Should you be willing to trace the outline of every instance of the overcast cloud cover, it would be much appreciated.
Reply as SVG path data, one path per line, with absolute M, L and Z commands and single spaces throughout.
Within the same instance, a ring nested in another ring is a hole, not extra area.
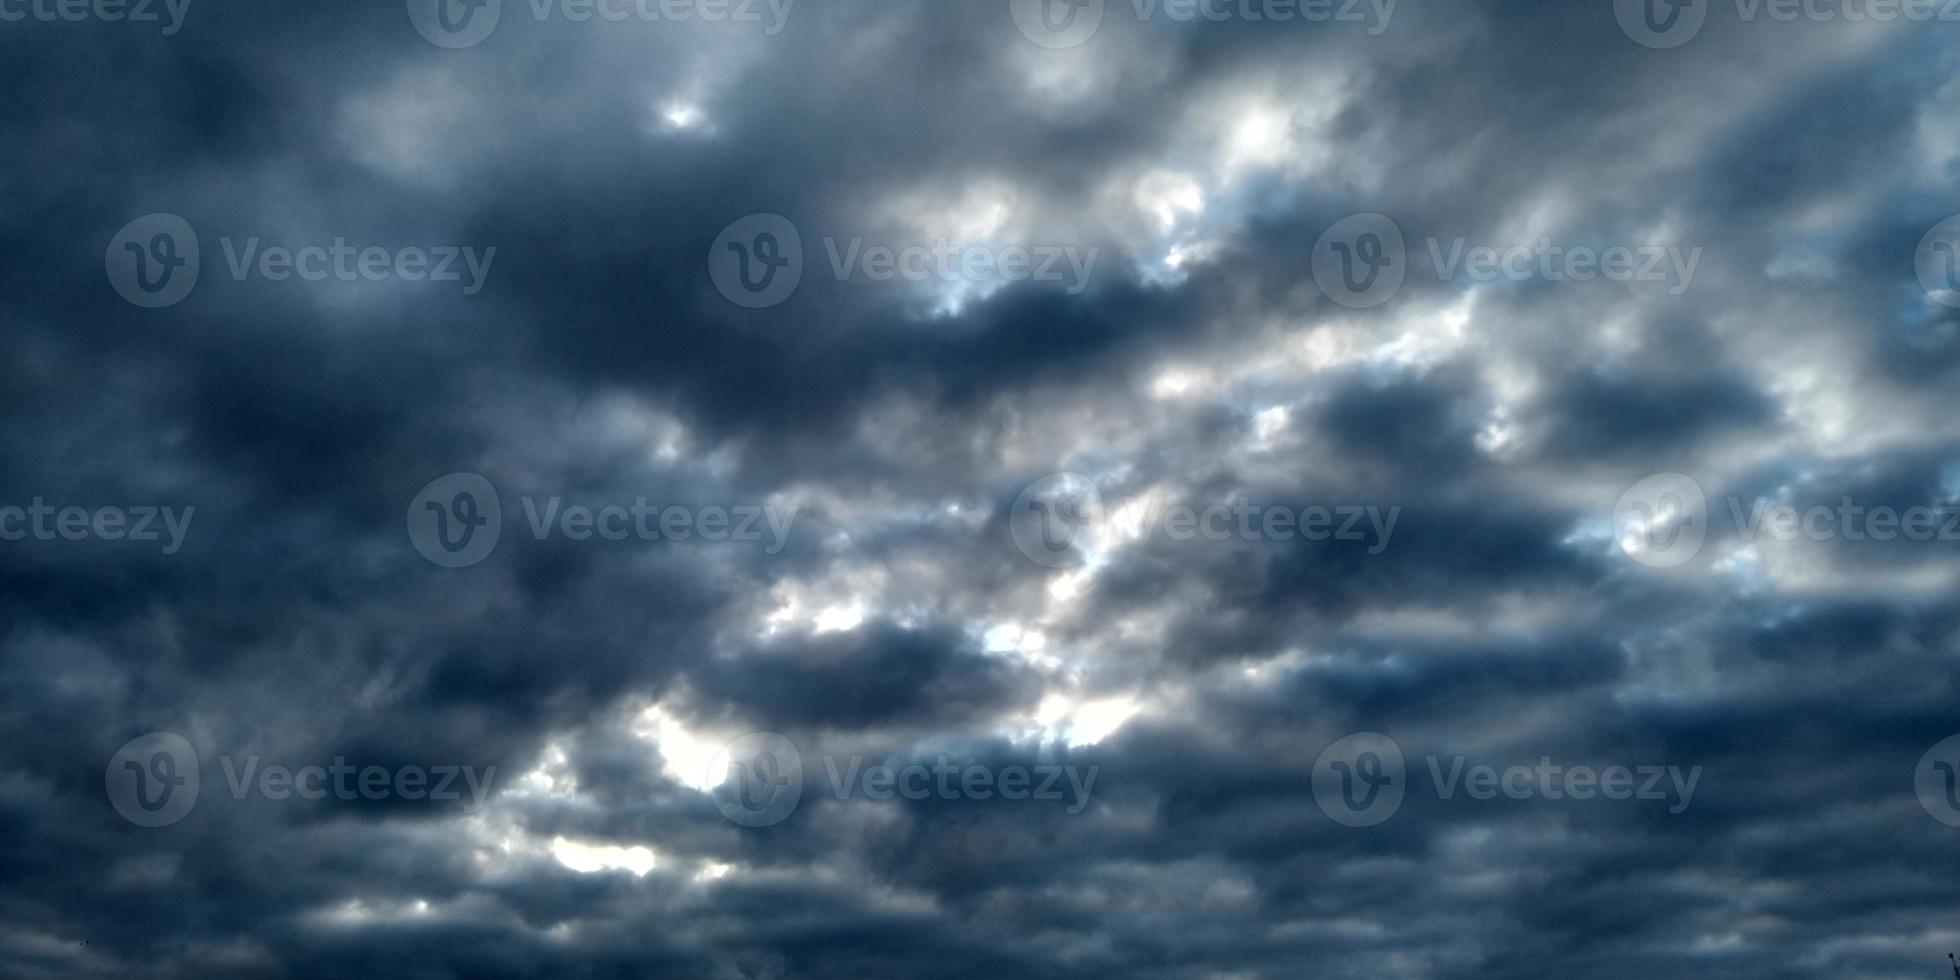
M 1912 0 L 1295 3 L 840 0 L 717 3 L 530 0 L 143 4 L 0 0 L 0 311 L 0 657 L 0 975 L 27 977 L 740 977 L 1936 978 L 1960 945 L 1960 606 L 1960 269 L 1960 10 Z M 879 791 L 867 768 L 927 766 L 928 792 Z M 265 770 L 320 767 L 304 796 Z

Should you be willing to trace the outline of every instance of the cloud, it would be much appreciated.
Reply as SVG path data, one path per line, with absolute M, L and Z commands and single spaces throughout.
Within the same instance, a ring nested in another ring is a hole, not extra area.
M 1656 51 L 1620 30 L 1611 4 L 1396 6 L 1388 24 L 1144 18 L 1117 2 L 1079 47 L 1034 44 L 1003 2 L 952 7 L 797 1 L 784 24 L 584 20 L 510 1 L 480 44 L 438 48 L 396 6 L 192 9 L 178 34 L 93 18 L 0 24 L 1 215 L 0 506 L 197 508 L 177 553 L 95 532 L 0 539 L 0 879 L 0 973 L 23 976 L 940 976 L 1923 977 L 1952 948 L 1949 828 L 1914 775 L 1953 727 L 1952 543 L 1751 533 L 1730 506 L 1954 508 L 1960 453 L 1950 426 L 1956 319 L 1920 284 L 1914 254 L 1955 200 L 1951 24 L 1751 20 L 1720 4 L 1690 43 Z M 1016 545 L 1022 492 L 1054 472 L 1083 475 L 1113 523 L 1159 507 L 1368 508 L 1396 519 L 1380 542 L 1085 529 L 1051 568 Z M 1701 767 L 1692 806 L 1439 794 L 1428 762 Z M 936 246 L 1097 249 L 1081 283 L 837 274 L 827 246 Z M 780 551 L 734 539 L 538 535 L 526 506 L 796 509 Z M 1702 249 L 1692 283 L 1451 273 L 1433 255 L 1466 246 Z M 397 275 L 273 276 L 226 261 L 253 238 L 261 248 L 497 249 L 478 290 Z M 1096 771 L 1085 800 L 837 792 L 833 769 L 938 764 Z M 202 268 L 181 303 L 139 309 L 105 281 L 104 252 L 131 219 L 163 211 L 195 229 Z M 1616 500 L 1656 473 L 1687 474 L 1707 493 L 1706 541 L 1678 568 L 1647 568 L 1617 547 Z M 478 473 L 501 498 L 495 548 L 461 569 L 426 561 L 403 531 L 418 490 L 449 473 Z M 774 307 L 729 303 L 708 271 L 716 236 L 756 213 L 781 214 L 803 240 L 800 284 Z M 1401 809 L 1375 828 L 1329 820 L 1316 760 L 1354 732 L 1388 735 L 1408 759 Z M 1405 239 L 1401 287 L 1379 307 L 1343 306 L 1313 275 L 1322 233 L 1363 212 L 1387 216 Z M 154 731 L 183 735 L 202 783 L 189 813 L 161 828 L 126 820 L 104 783 L 185 774 L 111 766 L 120 746 Z M 742 826 L 723 808 L 788 770 L 744 770 L 715 751 L 747 732 L 777 732 L 799 751 L 802 798 L 775 824 Z M 227 780 L 242 765 L 325 768 L 341 758 L 357 789 L 309 799 Z M 451 765 L 491 775 L 481 805 L 408 797 L 395 774 Z M 358 790 L 365 767 L 388 775 L 380 798 Z

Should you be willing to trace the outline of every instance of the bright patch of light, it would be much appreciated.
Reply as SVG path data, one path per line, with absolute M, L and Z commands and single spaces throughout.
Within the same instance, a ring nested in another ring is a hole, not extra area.
M 1056 601 L 1067 602 L 1080 594 L 1093 576 L 1093 572 L 1085 567 L 1063 574 L 1054 576 L 1048 584 L 1047 591 L 1050 597 Z
M 1653 508 L 1650 516 L 1644 518 L 1629 514 L 1619 535 L 1618 544 L 1627 555 L 1639 561 L 1652 549 L 1654 540 L 1672 542 L 1674 535 L 1661 533 L 1678 524 L 1691 522 L 1694 518 L 1687 511 L 1686 504 L 1675 495 L 1669 493 Z
M 1045 697 L 1037 709 L 1033 720 L 1044 729 L 1043 740 L 1057 740 L 1067 747 L 1089 746 L 1097 744 L 1116 732 L 1139 711 L 1141 704 L 1133 697 L 1122 696 L 1086 701 L 1077 701 L 1063 694 L 1051 693 Z
M 698 106 L 686 103 L 669 103 L 661 111 L 662 117 L 670 127 L 680 130 L 692 129 L 703 121 L 705 115 Z
M 631 730 L 640 737 L 655 742 L 664 761 L 666 775 L 684 785 L 705 792 L 713 789 L 721 783 L 726 774 L 711 772 L 711 768 L 722 746 L 714 741 L 702 738 L 688 730 L 656 704 L 642 712 Z
M 1518 429 L 1509 419 L 1507 414 L 1501 408 L 1493 412 L 1475 438 L 1475 443 L 1478 449 L 1486 454 L 1498 457 L 1505 457 L 1515 447 L 1518 436 Z
M 1253 435 L 1256 449 L 1270 449 L 1275 438 L 1286 431 L 1290 426 L 1290 410 L 1285 406 L 1274 406 L 1257 412 L 1253 419 Z
M 656 865 L 656 858 L 652 850 L 643 846 L 624 847 L 613 845 L 591 845 L 572 841 L 562 837 L 554 837 L 550 846 L 551 853 L 563 866 L 580 873 L 593 873 L 610 869 L 629 871 L 637 876 L 643 876 Z
M 814 618 L 812 624 L 812 633 L 818 634 L 853 630 L 862 623 L 865 617 L 865 609 L 862 604 L 853 603 L 846 605 L 833 606 L 820 611 Z
M 568 798 L 576 794 L 577 783 L 562 743 L 551 741 L 541 755 L 537 768 L 521 775 L 513 783 L 511 791 L 518 794 L 545 797 Z
M 1285 112 L 1270 107 L 1255 107 L 1246 111 L 1238 120 L 1227 137 L 1225 155 L 1225 167 L 1228 172 L 1252 165 L 1271 165 L 1287 158 L 1291 147 L 1289 132 L 1289 118 Z
M 335 905 L 308 913 L 305 918 L 314 925 L 332 928 L 350 928 L 399 922 L 406 919 L 427 918 L 435 913 L 431 905 L 425 898 L 396 902 L 349 899 Z
M 1197 181 L 1186 175 L 1158 170 L 1138 180 L 1134 190 L 1133 201 L 1138 209 L 1155 220 L 1159 233 L 1168 233 L 1175 228 L 1183 216 L 1199 217 L 1204 213 L 1206 203 L 1203 189 Z
M 1413 311 L 1398 322 L 1400 332 L 1393 340 L 1379 347 L 1375 353 L 1376 361 L 1401 367 L 1423 369 L 1446 360 L 1464 346 L 1479 293 L 1478 289 L 1470 289 L 1445 308 Z
M 1150 393 L 1155 399 L 1171 399 L 1208 393 L 1213 387 L 1208 378 L 1196 371 L 1173 368 L 1159 372 L 1151 382 Z

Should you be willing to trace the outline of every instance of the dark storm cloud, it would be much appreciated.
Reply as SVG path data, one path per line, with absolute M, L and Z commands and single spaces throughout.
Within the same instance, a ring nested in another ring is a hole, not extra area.
M 742 24 L 538 21 L 516 0 L 484 43 L 452 52 L 423 41 L 399 5 L 216 7 L 198 2 L 173 36 L 121 22 L 0 21 L 0 252 L 9 357 L 0 360 L 0 506 L 196 507 L 179 552 L 94 536 L 0 542 L 0 972 L 25 976 L 1484 976 L 1930 977 L 1951 945 L 1950 828 L 1915 794 L 1915 765 L 1954 729 L 1953 543 L 1742 535 L 1728 502 L 1952 508 L 1960 487 L 1949 409 L 1956 320 L 1914 278 L 1914 248 L 1951 210 L 1960 159 L 1954 25 L 1744 21 L 1722 3 L 1689 45 L 1651 51 L 1619 30 L 1612 4 L 1398 6 L 1379 37 L 1345 24 L 1141 21 L 1120 2 L 1084 46 L 1052 51 L 1021 35 L 1007 6 L 796 2 L 779 36 Z M 1085 536 L 1061 569 L 1033 562 L 1013 536 L 1022 489 L 1052 472 L 1084 473 L 1114 517 L 1138 502 L 1399 509 L 1384 542 Z M 1084 286 L 837 278 L 828 248 L 935 240 L 1100 250 Z M 1701 767 L 1692 804 L 1440 796 L 1427 760 Z M 1446 275 L 1430 243 L 1528 247 L 1544 235 L 1561 245 L 1701 248 L 1687 288 Z M 526 505 L 794 507 L 780 551 L 738 541 L 538 538 Z M 496 248 L 478 292 L 443 283 L 235 277 L 231 252 L 260 245 Z M 227 764 L 330 765 L 496 767 L 481 803 L 233 794 Z M 878 798 L 831 791 L 832 766 L 935 764 L 1097 767 L 1085 799 Z M 104 251 L 125 222 L 156 211 L 184 216 L 203 251 L 198 287 L 170 308 L 125 304 L 104 275 Z M 1708 540 L 1681 568 L 1648 568 L 1623 553 L 1611 520 L 1620 493 L 1657 472 L 1690 474 L 1708 494 Z M 785 215 L 804 240 L 803 282 L 781 305 L 745 310 L 716 290 L 707 256 L 724 227 L 761 211 Z M 1386 214 L 1406 238 L 1407 281 L 1389 304 L 1350 310 L 1314 282 L 1314 244 L 1331 224 L 1362 211 Z M 199 803 L 170 827 L 137 827 L 104 794 L 117 747 L 151 731 L 182 734 L 198 754 Z M 499 541 L 478 564 L 444 569 L 416 552 L 403 515 L 430 480 L 468 471 L 500 495 Z M 1367 730 L 1392 736 L 1407 758 L 1405 802 L 1380 826 L 1343 827 L 1315 786 L 1322 750 Z M 731 823 L 714 749 L 754 729 L 793 739 L 806 781 L 796 812 L 763 828 Z

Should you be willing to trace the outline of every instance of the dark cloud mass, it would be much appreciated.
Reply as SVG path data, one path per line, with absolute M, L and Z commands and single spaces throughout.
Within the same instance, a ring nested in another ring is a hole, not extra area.
M 0 975 L 11 977 L 631 977 L 1648 978 L 1931 980 L 1960 948 L 1960 708 L 1960 13 L 1923 0 L 1456 2 L 1221 0 L 376 0 L 372 3 L 0 0 L 0 736 Z

